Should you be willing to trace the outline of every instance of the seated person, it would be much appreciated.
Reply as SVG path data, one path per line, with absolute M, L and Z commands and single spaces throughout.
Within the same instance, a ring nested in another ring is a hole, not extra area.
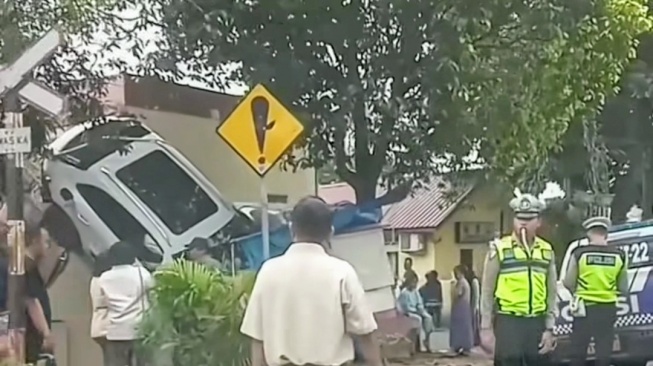
M 195 237 L 187 246 L 188 252 L 188 259 L 195 262 L 203 265 L 212 269 L 221 270 L 222 266 L 220 262 L 211 256 L 210 251 L 209 241 L 204 238 Z
M 419 330 L 419 338 L 422 342 L 421 344 L 424 350 L 429 350 L 428 340 L 430 335 L 434 330 L 434 326 L 432 317 L 425 310 L 421 296 L 417 288 L 417 278 L 410 278 L 405 281 L 405 286 L 401 291 L 398 298 L 398 308 L 399 312 L 415 321 Z

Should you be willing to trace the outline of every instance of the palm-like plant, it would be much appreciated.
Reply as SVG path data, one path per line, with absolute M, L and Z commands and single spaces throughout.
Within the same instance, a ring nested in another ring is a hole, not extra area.
M 218 272 L 196 263 L 187 261 L 178 261 L 157 271 L 154 276 L 156 284 L 150 295 L 151 308 L 147 312 L 141 327 L 142 349 L 146 356 L 156 358 L 167 358 L 167 360 L 157 360 L 156 364 L 171 362 L 175 366 L 195 365 L 199 366 L 210 365 L 240 366 L 248 363 L 248 350 L 246 338 L 238 331 L 247 301 L 253 287 L 254 273 L 247 273 L 234 278 L 225 276 Z

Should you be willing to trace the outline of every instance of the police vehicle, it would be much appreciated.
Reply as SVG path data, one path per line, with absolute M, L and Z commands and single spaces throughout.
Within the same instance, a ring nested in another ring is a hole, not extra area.
M 627 254 L 628 260 L 628 274 L 629 294 L 619 297 L 617 308 L 617 320 L 615 326 L 615 336 L 613 344 L 613 356 L 615 360 L 644 365 L 647 360 L 653 360 L 653 280 L 652 272 L 653 266 L 653 220 L 613 226 L 610 231 L 608 239 L 610 245 L 617 246 Z M 573 318 L 570 312 L 570 303 L 573 295 L 559 281 L 558 286 L 558 312 L 554 331 L 558 340 L 558 345 L 555 352 L 555 357 L 557 361 L 565 362 L 569 361 L 571 351 L 570 346 Z M 560 279 L 566 273 L 572 251 L 576 248 L 588 244 L 587 239 L 581 239 L 571 243 L 568 248 L 563 260 Z M 592 359 L 596 351 L 593 341 L 588 348 L 588 358 Z

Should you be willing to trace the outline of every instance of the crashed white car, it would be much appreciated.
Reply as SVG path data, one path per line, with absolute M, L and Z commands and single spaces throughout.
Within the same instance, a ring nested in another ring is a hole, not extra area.
M 196 167 L 177 150 L 138 121 L 130 118 L 116 118 L 93 127 L 89 124 L 75 126 L 64 132 L 51 143 L 43 166 L 42 183 L 43 200 L 54 204 L 50 216 L 66 214 L 53 220 L 59 223 L 54 234 L 60 244 L 70 249 L 81 250 L 94 258 L 120 239 L 134 243 L 141 260 L 155 264 L 169 261 L 184 250 L 186 245 L 195 237 L 216 238 L 220 231 L 234 218 L 234 208 L 222 198 L 220 193 Z

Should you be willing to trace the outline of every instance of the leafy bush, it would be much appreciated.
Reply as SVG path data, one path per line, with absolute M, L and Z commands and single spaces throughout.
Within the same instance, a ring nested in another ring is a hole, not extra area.
M 248 363 L 249 349 L 247 339 L 239 331 L 242 318 L 254 281 L 254 273 L 248 273 L 232 278 L 197 263 L 186 261 L 178 261 L 155 272 L 155 286 L 150 294 L 151 307 L 146 313 L 141 329 L 142 340 L 141 347 L 145 357 L 150 358 L 157 365 L 171 363 L 176 366 L 192 365 L 197 366 L 219 365 L 238 366 Z

